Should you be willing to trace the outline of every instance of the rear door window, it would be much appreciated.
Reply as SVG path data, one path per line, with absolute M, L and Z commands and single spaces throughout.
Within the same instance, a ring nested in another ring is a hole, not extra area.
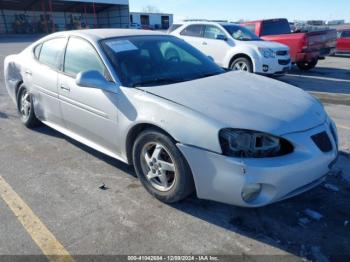
M 39 60 L 42 63 L 54 69 L 59 69 L 60 63 L 60 59 L 61 59 L 64 48 L 65 48 L 66 40 L 65 38 L 56 38 L 47 41 L 43 43 L 40 51 Z
M 203 37 L 204 25 L 196 24 L 194 25 L 190 25 L 185 28 L 181 33 L 181 35 L 186 36 L 199 37 Z

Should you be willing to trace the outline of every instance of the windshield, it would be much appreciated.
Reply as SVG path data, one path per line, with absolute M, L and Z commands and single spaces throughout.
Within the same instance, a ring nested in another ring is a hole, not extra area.
M 256 35 L 248 29 L 244 27 L 236 25 L 223 25 L 223 26 L 226 30 L 234 39 L 242 41 L 260 41 L 261 39 Z
M 102 46 L 114 68 L 118 74 L 124 86 L 129 87 L 134 87 L 164 85 L 192 80 L 224 73 L 225 71 L 198 50 L 174 36 L 143 36 L 121 37 L 104 40 L 102 42 Z

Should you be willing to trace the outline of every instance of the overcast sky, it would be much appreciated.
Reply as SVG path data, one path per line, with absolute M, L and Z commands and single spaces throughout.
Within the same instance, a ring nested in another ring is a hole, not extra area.
M 162 12 L 175 14 L 175 22 L 187 18 L 223 19 L 228 20 L 251 19 L 272 18 L 286 17 L 290 20 L 327 20 L 344 19 L 350 22 L 350 0 L 130 0 L 130 11 L 141 11 L 146 5 L 154 6 Z

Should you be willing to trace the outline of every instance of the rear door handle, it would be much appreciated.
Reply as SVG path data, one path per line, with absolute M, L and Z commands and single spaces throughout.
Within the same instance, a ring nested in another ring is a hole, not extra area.
M 29 70 L 26 70 L 25 73 L 26 74 L 31 76 L 32 74 L 33 73 Z
M 202 42 L 202 45 L 207 45 L 207 42 Z
M 65 86 L 65 85 L 62 84 L 60 87 L 62 88 L 60 89 L 70 92 L 70 88 Z

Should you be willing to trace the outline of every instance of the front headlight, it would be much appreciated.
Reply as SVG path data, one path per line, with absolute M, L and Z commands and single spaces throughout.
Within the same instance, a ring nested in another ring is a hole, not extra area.
M 285 155 L 291 153 L 293 150 L 293 146 L 287 140 L 275 136 L 260 132 L 256 131 L 236 129 L 222 129 L 219 134 L 220 143 L 224 155 L 233 157 L 254 158 L 258 158 L 273 157 Z
M 259 48 L 260 53 L 266 58 L 275 58 L 276 56 L 275 52 L 273 52 L 275 51 L 269 48 Z

